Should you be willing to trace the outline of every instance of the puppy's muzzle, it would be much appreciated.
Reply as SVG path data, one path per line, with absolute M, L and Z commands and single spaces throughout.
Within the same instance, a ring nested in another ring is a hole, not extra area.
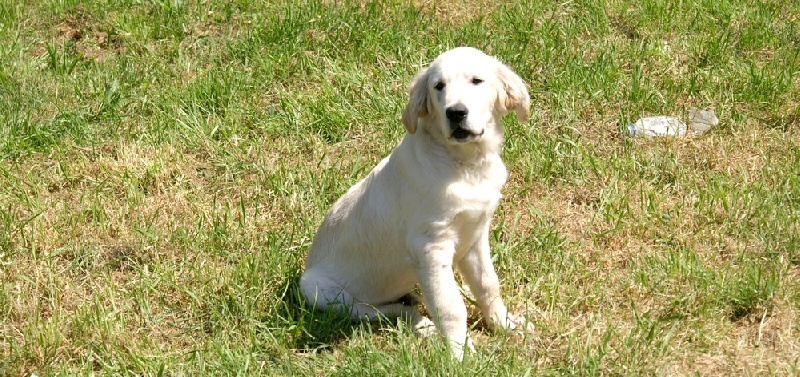
M 469 112 L 466 106 L 462 104 L 457 104 L 450 107 L 446 108 L 445 113 L 446 117 L 449 121 L 452 132 L 450 136 L 453 139 L 460 142 L 466 142 L 479 137 L 483 135 L 484 131 L 482 129 L 479 133 L 469 129 L 466 126 L 466 120 Z

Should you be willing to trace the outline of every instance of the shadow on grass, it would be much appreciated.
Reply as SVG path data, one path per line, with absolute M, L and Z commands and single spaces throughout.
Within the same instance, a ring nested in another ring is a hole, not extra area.
M 334 345 L 351 336 L 360 325 L 360 323 L 352 320 L 342 313 L 318 310 L 311 307 L 300 292 L 299 274 L 286 281 L 277 313 L 279 321 L 287 332 L 287 347 L 301 353 L 322 351 L 331 349 Z

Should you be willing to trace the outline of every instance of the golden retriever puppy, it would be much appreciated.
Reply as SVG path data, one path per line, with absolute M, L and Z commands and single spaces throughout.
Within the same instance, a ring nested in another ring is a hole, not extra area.
M 489 239 L 490 221 L 501 197 L 501 189 L 508 176 L 500 155 L 503 139 L 502 116 L 513 110 L 521 122 L 528 122 L 530 99 L 524 81 L 504 64 L 474 48 L 460 47 L 441 54 L 425 69 L 418 73 L 409 86 L 410 98 L 402 116 L 407 133 L 399 144 L 362 180 L 350 188 L 333 206 L 327 214 L 313 241 L 300 282 L 302 294 L 316 308 L 338 310 L 356 319 L 375 319 L 381 316 L 408 318 L 416 330 L 423 331 L 435 327 L 446 340 L 455 357 L 462 359 L 465 348 L 471 348 L 467 325 L 467 310 L 454 274 L 458 272 L 473 294 L 490 328 L 533 330 L 524 317 L 510 315 L 500 295 L 499 281 L 491 261 Z M 422 315 L 405 300 L 418 283 L 430 318 Z

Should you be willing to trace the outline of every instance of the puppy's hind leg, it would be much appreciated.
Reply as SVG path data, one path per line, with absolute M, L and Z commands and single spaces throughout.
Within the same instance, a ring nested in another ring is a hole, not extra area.
M 309 304 L 320 310 L 331 310 L 346 314 L 353 320 L 359 320 L 376 321 L 388 318 L 403 318 L 409 321 L 413 330 L 418 333 L 428 335 L 436 331 L 432 321 L 418 312 L 414 307 L 402 302 L 396 302 L 373 305 L 355 300 L 340 284 L 316 270 L 312 269 L 305 272 L 300 279 L 300 285 L 301 291 Z

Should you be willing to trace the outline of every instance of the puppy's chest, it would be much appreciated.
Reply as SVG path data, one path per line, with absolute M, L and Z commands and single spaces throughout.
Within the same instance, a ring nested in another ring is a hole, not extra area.
M 453 181 L 447 185 L 446 192 L 446 200 L 458 210 L 469 212 L 480 212 L 484 210 L 494 211 L 501 197 L 501 189 L 506 179 L 506 173 L 501 164 L 499 166 L 489 170 L 485 173 L 480 175 L 469 175 Z
M 453 217 L 453 224 L 460 233 L 472 233 L 478 228 L 482 228 L 484 224 L 490 220 L 499 203 L 501 197 L 500 186 L 489 182 L 478 184 L 471 184 L 467 182 L 452 183 L 448 189 L 448 201 L 450 206 L 449 210 Z

